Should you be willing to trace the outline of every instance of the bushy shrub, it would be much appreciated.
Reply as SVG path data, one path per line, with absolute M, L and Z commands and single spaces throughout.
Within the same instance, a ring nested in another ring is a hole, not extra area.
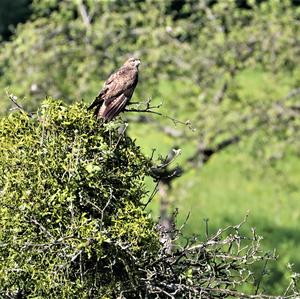
M 152 163 L 144 157 L 133 141 L 125 135 L 118 122 L 104 124 L 87 112 L 85 104 L 64 105 L 59 101 L 47 100 L 33 117 L 23 112 L 15 113 L 0 119 L 0 298 L 117 298 L 122 299 L 149 298 L 275 298 L 259 294 L 259 284 L 266 270 L 257 278 L 252 273 L 252 265 L 273 258 L 260 252 L 260 239 L 253 230 L 252 234 L 246 237 L 240 234 L 240 225 L 221 229 L 201 242 L 196 238 L 188 238 L 183 246 L 179 240 L 183 240 L 180 229 L 169 232 L 159 231 L 154 223 L 144 210 L 143 199 L 146 193 L 142 183 Z M 299 294 L 295 274 L 283 298 L 296 298 Z M 245 289 L 250 295 L 245 294 L 240 291 Z M 257 283 L 253 288 L 253 281 Z
M 128 284 L 132 283 L 135 270 L 134 258 L 155 251 L 158 246 L 158 239 L 151 220 L 141 210 L 141 200 L 144 195 L 143 180 L 148 162 L 131 139 L 118 132 L 116 124 L 103 125 L 78 104 L 67 107 L 58 102 L 47 100 L 33 119 L 23 112 L 12 114 L 0 121 L 0 211 L 0 295 L 35 298 L 82 298 L 117 293 Z

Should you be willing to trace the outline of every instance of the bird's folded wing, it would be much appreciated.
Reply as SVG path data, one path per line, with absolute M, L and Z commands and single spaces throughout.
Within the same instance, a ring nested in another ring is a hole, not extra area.
M 116 98 L 127 90 L 133 87 L 137 84 L 137 76 L 136 71 L 132 70 L 119 70 L 115 75 L 114 73 L 114 77 L 112 80 L 105 84 L 102 94 L 102 99 L 105 100 Z
M 105 101 L 105 107 L 102 116 L 104 119 L 109 121 L 112 119 L 122 111 L 126 105 L 128 98 L 124 95 L 123 94 L 116 98 L 108 104 Z

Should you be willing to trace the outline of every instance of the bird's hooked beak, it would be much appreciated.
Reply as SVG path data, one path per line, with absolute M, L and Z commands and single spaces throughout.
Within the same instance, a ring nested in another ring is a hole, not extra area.
M 139 67 L 141 61 L 138 59 L 136 59 L 135 64 L 136 67 Z

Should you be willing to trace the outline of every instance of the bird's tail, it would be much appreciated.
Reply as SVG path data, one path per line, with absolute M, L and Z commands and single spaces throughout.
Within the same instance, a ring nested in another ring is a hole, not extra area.
M 97 96 L 90 106 L 86 109 L 89 110 L 90 110 L 97 106 L 101 106 L 103 104 L 103 100 L 98 96 Z
M 98 105 L 100 106 L 97 106 L 94 112 L 94 116 L 98 118 L 101 117 L 100 112 L 102 105 Z
M 90 110 L 97 106 L 98 102 L 97 104 L 96 100 L 86 109 L 89 110 Z

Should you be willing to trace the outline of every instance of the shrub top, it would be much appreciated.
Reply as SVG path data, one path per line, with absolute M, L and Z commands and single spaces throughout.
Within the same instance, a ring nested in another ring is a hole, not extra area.
M 134 272 L 134 264 L 131 260 L 145 253 L 145 247 L 154 252 L 159 244 L 153 224 L 142 211 L 141 200 L 144 195 L 143 180 L 149 163 L 132 140 L 119 132 L 117 123 L 102 124 L 86 111 L 84 104 L 65 106 L 59 101 L 46 100 L 34 119 L 22 112 L 12 114 L 0 120 L 0 282 L 2 295 L 12 296 L 23 295 L 29 298 L 68 298 L 75 295 L 79 298 L 111 295 L 127 283 Z

